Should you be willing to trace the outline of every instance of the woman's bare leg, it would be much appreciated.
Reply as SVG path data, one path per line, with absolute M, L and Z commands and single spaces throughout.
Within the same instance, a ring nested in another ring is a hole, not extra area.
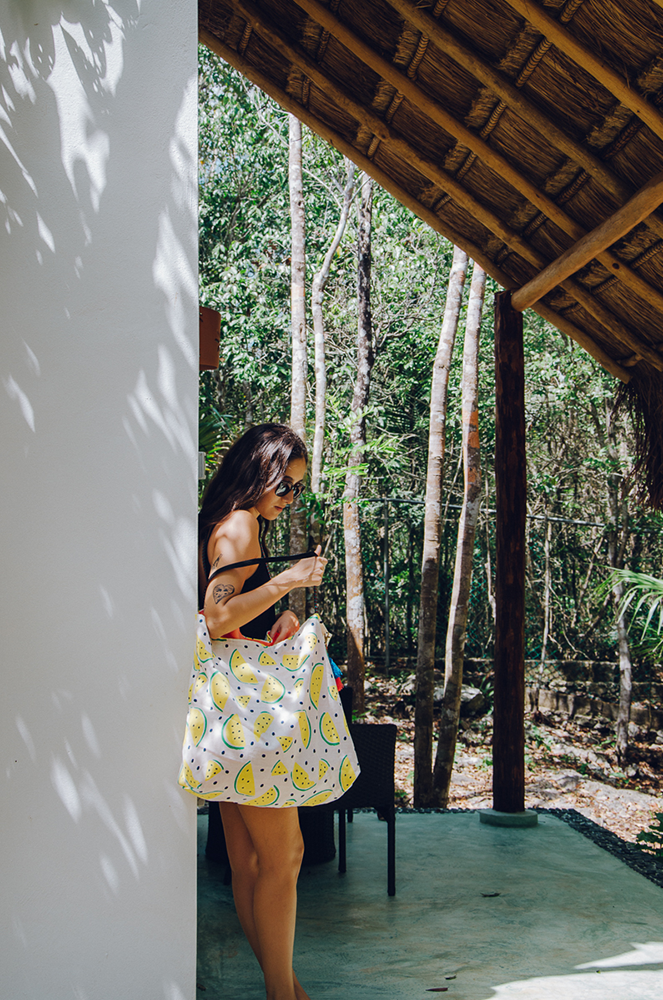
M 229 860 L 232 872 L 232 889 L 237 915 L 246 937 L 261 967 L 262 963 L 259 942 L 254 919 L 254 902 L 255 886 L 258 875 L 258 861 L 256 851 L 238 805 L 234 803 L 219 803 Z
M 263 970 L 268 1000 L 309 1000 L 292 969 L 296 908 L 296 884 L 303 852 L 303 846 L 296 808 L 272 809 L 224 803 L 220 806 L 233 877 L 233 891 L 237 913 L 247 938 Z

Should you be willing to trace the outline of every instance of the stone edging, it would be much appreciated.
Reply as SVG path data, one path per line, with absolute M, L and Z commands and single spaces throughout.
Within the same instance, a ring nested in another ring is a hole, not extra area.
M 663 888 L 663 865 L 654 857 L 643 852 L 636 844 L 622 839 L 615 833 L 600 826 L 574 809 L 551 809 L 536 809 L 537 812 L 548 813 L 555 816 L 611 854 L 656 885 Z

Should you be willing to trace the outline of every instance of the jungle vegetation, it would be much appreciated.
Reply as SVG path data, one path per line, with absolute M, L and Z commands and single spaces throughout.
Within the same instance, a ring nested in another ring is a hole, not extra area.
M 385 566 L 388 558 L 390 669 L 415 670 L 432 372 L 446 303 L 454 248 L 380 188 L 373 186 L 370 228 L 370 391 L 359 416 L 352 403 L 357 381 L 358 277 L 358 205 L 362 198 L 361 175 L 328 145 L 304 128 L 301 142 L 305 219 L 305 293 L 308 348 L 305 415 L 307 442 L 312 449 L 315 426 L 314 320 L 310 292 L 337 231 L 350 176 L 354 184 L 344 232 L 329 261 L 322 299 L 326 364 L 325 428 L 319 491 L 303 495 L 309 536 L 326 544 L 331 566 L 316 603 L 333 635 L 331 654 L 345 661 L 347 616 L 343 508 L 349 465 L 356 478 L 364 588 L 364 655 L 379 665 L 385 658 Z M 528 478 L 526 655 L 530 659 L 618 660 L 618 604 L 613 587 L 601 587 L 613 566 L 660 577 L 663 552 L 662 517 L 636 502 L 633 437 L 627 416 L 615 404 L 617 384 L 588 354 L 530 310 L 526 312 L 525 330 Z M 290 420 L 292 371 L 291 292 L 291 220 L 288 179 L 289 125 L 287 113 L 207 50 L 200 50 L 200 300 L 222 313 L 220 369 L 200 375 L 201 437 L 209 473 L 226 444 L 253 422 Z M 492 302 L 498 286 L 488 277 L 478 337 L 478 396 L 481 502 L 474 540 L 465 657 L 485 661 L 488 676 L 493 645 L 494 497 L 494 388 Z M 447 398 L 435 655 L 442 669 L 463 491 L 461 398 L 463 365 L 463 341 L 470 284 L 469 272 L 460 304 L 459 331 L 450 364 Z M 633 670 L 641 681 L 655 668 L 652 654 L 635 629 L 630 636 Z M 274 551 L 288 550 L 290 526 L 277 523 L 268 542 Z M 360 418 L 366 426 L 359 462 L 352 435 Z

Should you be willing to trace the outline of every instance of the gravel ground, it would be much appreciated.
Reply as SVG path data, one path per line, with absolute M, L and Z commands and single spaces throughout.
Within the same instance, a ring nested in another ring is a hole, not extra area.
M 628 759 L 623 768 L 619 766 L 613 749 L 614 735 L 611 726 L 591 720 L 568 720 L 558 714 L 526 714 L 526 807 L 576 813 L 627 842 L 635 842 L 637 834 L 648 828 L 656 813 L 663 813 L 663 746 L 638 739 L 639 734 L 634 731 Z M 450 792 L 449 808 L 478 809 L 492 806 L 492 717 L 488 715 L 462 720 Z M 396 756 L 396 783 L 400 805 L 413 806 L 413 744 L 414 730 L 412 696 L 403 698 L 403 684 L 392 678 L 386 679 L 374 674 L 368 686 L 366 722 L 395 722 L 399 728 Z

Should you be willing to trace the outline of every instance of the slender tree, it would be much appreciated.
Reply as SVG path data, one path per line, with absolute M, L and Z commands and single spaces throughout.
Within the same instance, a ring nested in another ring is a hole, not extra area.
M 289 184 L 292 244 L 291 253 L 291 306 L 292 362 L 291 409 L 290 423 L 293 430 L 305 441 L 307 361 L 307 348 L 305 302 L 305 220 L 302 169 L 302 124 L 294 115 L 289 114 Z M 306 516 L 303 506 L 293 505 L 290 509 L 290 548 L 292 552 L 302 552 L 306 547 Z M 304 588 L 290 592 L 289 606 L 302 622 L 306 616 L 306 594 Z
M 290 284 L 282 278 L 291 261 L 287 117 L 269 98 L 211 52 L 200 49 L 200 300 L 221 312 L 223 347 L 220 368 L 201 377 L 201 414 L 214 420 L 216 440 L 230 441 L 250 422 L 291 420 L 291 345 Z M 605 442 L 605 398 L 612 398 L 614 383 L 589 356 L 530 310 L 524 317 L 527 359 L 528 474 L 528 538 L 526 643 L 529 657 L 538 656 L 545 637 L 546 659 L 617 660 L 619 643 L 612 594 L 597 592 L 597 583 L 610 561 L 605 526 L 610 520 L 607 482 L 611 467 Z M 387 494 L 423 499 L 428 447 L 429 398 L 428 384 L 443 313 L 452 248 L 376 185 L 372 229 L 372 323 L 376 360 L 371 375 L 371 439 L 362 464 L 361 496 L 367 500 Z M 356 277 L 346 228 L 324 290 L 327 403 L 324 459 L 328 474 L 324 494 L 337 502 L 324 509 L 326 527 L 339 537 L 347 459 L 347 420 L 355 383 Z M 394 657 L 413 656 L 417 638 L 422 534 L 421 507 L 408 509 L 411 531 L 395 516 L 390 530 L 390 649 Z M 345 171 L 341 157 L 315 136 L 305 134 L 306 206 L 306 250 L 318 270 L 337 224 Z M 659 577 L 663 555 L 662 515 L 630 505 L 628 532 L 624 532 L 623 488 L 635 455 L 631 426 L 620 419 L 617 423 L 617 448 L 622 471 L 617 483 L 617 534 L 613 550 L 631 569 Z M 472 630 L 467 639 L 466 656 L 489 659 L 494 649 L 494 520 L 489 514 L 476 541 L 477 570 L 472 582 Z M 460 421 L 449 421 L 447 429 L 439 587 L 451 591 L 457 524 L 452 526 L 453 508 L 462 501 L 462 476 L 454 476 L 460 447 Z M 384 629 L 377 561 L 383 544 L 381 519 L 366 515 L 362 506 L 362 545 L 365 570 L 367 632 L 377 637 Z M 332 630 L 335 659 L 345 658 L 346 592 L 341 545 L 328 549 L 332 562 L 320 599 Z M 491 462 L 494 441 L 493 378 L 490 366 L 480 371 L 482 453 L 485 457 L 485 507 L 494 508 Z M 660 659 L 644 648 L 633 664 L 633 683 L 660 676 Z M 272 548 L 289 550 L 288 520 L 273 527 Z M 627 735 L 627 667 L 624 659 L 620 732 Z M 460 350 L 453 355 L 450 385 L 460 385 Z M 595 403 L 604 437 L 600 439 L 589 411 Z M 485 350 L 493 333 L 484 324 Z M 391 510 L 404 518 L 405 504 Z M 314 447 L 312 418 L 308 443 Z
M 312 284 L 312 309 L 314 332 L 315 368 L 316 389 L 315 398 L 315 427 L 312 457 L 311 480 L 311 490 L 315 495 L 320 491 L 325 427 L 327 375 L 326 373 L 325 334 L 323 312 L 323 301 L 325 288 L 329 277 L 332 260 L 344 235 L 353 197 L 355 166 L 349 159 L 344 158 L 346 170 L 346 180 L 339 219 L 334 236 L 325 256 L 320 270 L 315 274 Z
M 365 621 L 364 588 L 358 499 L 360 490 L 360 475 L 357 468 L 363 460 L 366 443 L 365 411 L 369 400 L 371 373 L 374 361 L 370 289 L 371 279 L 371 235 L 373 183 L 369 175 L 361 174 L 361 197 L 358 204 L 358 259 L 357 282 L 358 313 L 357 354 L 357 371 L 352 402 L 351 449 L 349 454 L 343 499 L 343 519 L 345 550 L 347 609 L 347 676 L 354 693 L 353 707 L 358 713 L 364 710 L 364 687 L 365 665 L 364 657 Z
M 628 524 L 628 491 L 623 489 L 621 467 L 625 458 L 621 451 L 613 407 L 605 400 L 607 453 L 611 468 L 608 474 L 608 563 L 613 568 L 622 568 L 629 529 Z M 627 754 L 632 691 L 632 664 L 626 624 L 622 604 L 624 593 L 624 583 L 619 579 L 615 579 L 612 590 L 617 632 L 619 665 L 619 700 L 616 727 L 616 749 L 618 760 L 623 763 Z
M 464 477 L 464 492 L 458 531 L 453 587 L 450 606 L 446 642 L 444 695 L 442 703 L 436 756 L 433 777 L 434 794 L 441 807 L 447 807 L 456 745 L 460 711 L 464 656 L 474 555 L 474 544 L 481 500 L 481 474 L 479 441 L 478 376 L 479 340 L 487 274 L 475 263 L 473 269 L 468 305 L 463 357 L 462 382 L 462 446 Z
M 628 489 L 623 472 L 626 456 L 626 443 L 620 433 L 615 404 L 606 398 L 603 402 L 603 420 L 596 404 L 592 403 L 590 410 L 599 442 L 607 458 L 606 480 L 607 508 L 607 546 L 608 564 L 613 570 L 622 568 L 630 531 L 629 524 Z M 618 760 L 623 763 L 628 747 L 628 729 L 630 718 L 632 687 L 632 664 L 623 604 L 624 592 L 624 581 L 617 572 L 611 575 L 612 604 L 614 608 L 619 666 L 619 700 L 616 727 L 616 749 Z
M 434 676 L 437 606 L 441 529 L 441 510 L 448 380 L 468 263 L 467 255 L 455 246 L 443 321 L 433 368 L 431 392 L 429 441 L 424 516 L 424 536 L 422 562 L 416 679 L 414 766 L 414 799 L 416 807 L 425 807 L 433 802 L 433 776 L 432 765 Z

